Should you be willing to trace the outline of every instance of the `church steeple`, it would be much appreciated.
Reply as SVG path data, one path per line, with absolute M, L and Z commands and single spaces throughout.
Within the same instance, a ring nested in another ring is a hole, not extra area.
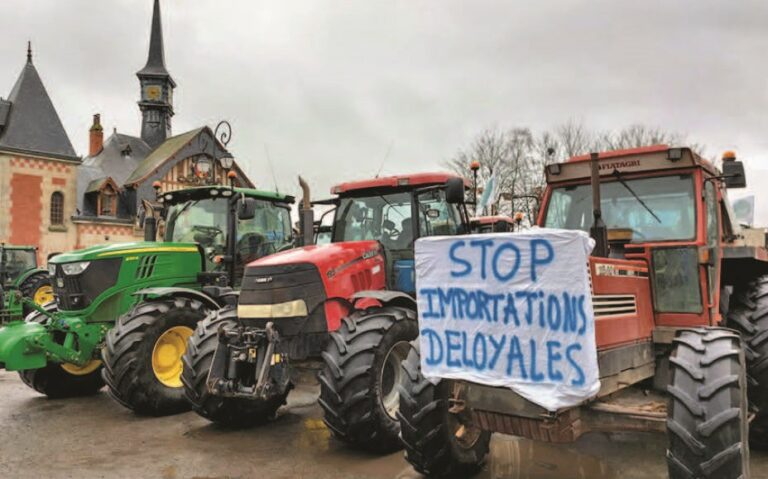
M 148 55 L 146 65 L 137 74 L 141 87 L 141 94 L 139 105 L 142 115 L 142 122 L 141 137 L 150 147 L 155 148 L 171 136 L 171 118 L 174 114 L 172 101 L 174 89 L 176 85 L 165 65 L 163 37 L 159 0 L 154 0 L 153 14 Z

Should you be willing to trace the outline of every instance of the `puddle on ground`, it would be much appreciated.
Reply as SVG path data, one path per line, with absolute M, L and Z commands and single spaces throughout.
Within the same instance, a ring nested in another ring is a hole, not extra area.
M 572 450 L 566 445 L 544 443 L 509 436 L 495 435 L 492 441 L 485 471 L 476 477 L 484 479 L 611 479 L 619 477 L 606 463 L 595 457 Z

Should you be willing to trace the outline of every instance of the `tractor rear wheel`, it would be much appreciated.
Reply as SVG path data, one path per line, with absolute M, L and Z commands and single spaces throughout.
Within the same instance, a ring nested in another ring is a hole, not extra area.
M 208 312 L 204 304 L 198 300 L 184 297 L 149 300 L 139 303 L 128 313 L 120 317 L 113 328 L 107 333 L 105 346 L 102 351 L 104 363 L 103 377 L 109 388 L 110 395 L 121 404 L 139 414 L 158 416 L 173 414 L 189 410 L 189 405 L 184 395 L 181 379 L 182 367 L 182 356 L 186 349 L 187 340 L 192 334 L 195 328 Z
M 399 408 L 399 386 L 404 380 L 404 373 L 401 365 L 410 350 L 410 343 L 419 335 L 415 311 L 401 307 L 386 306 L 357 311 L 344 318 L 339 329 L 333 333 L 323 354 L 324 366 L 318 376 L 321 385 L 320 404 L 324 412 L 324 422 L 337 438 L 357 448 L 378 453 L 390 452 L 402 448 L 399 438 L 400 426 L 396 415 Z
M 727 322 L 728 326 L 739 331 L 748 349 L 747 360 L 747 372 L 751 380 L 748 389 L 748 395 L 751 405 L 757 409 L 757 413 L 750 425 L 751 442 L 752 448 L 768 449 L 768 276 L 763 276 L 749 283 L 735 292 L 731 299 L 731 306 L 727 316 Z
M 19 371 L 19 375 L 23 383 L 50 398 L 55 399 L 84 396 L 96 394 L 104 385 L 101 375 L 102 361 L 94 359 L 84 366 L 77 366 L 73 364 L 66 364 L 49 362 L 44 368 L 32 369 Z M 45 323 L 48 317 L 38 312 L 34 312 L 25 320 L 29 322 Z M 44 307 L 48 312 L 57 310 L 55 303 L 48 303 Z
M 472 425 L 467 411 L 456 413 L 449 412 L 449 398 L 456 387 L 460 387 L 456 382 L 443 380 L 435 386 L 421 374 L 418 343 L 414 342 L 411 350 L 402 366 L 405 380 L 400 390 L 400 408 L 398 412 L 401 428 L 401 437 L 405 450 L 406 460 L 419 472 L 429 477 L 451 477 L 462 478 L 469 477 L 480 469 L 488 453 L 491 433 Z
M 747 413 L 746 368 L 740 335 L 730 330 L 719 328 L 702 328 L 693 330 L 684 330 L 675 338 L 670 360 L 669 406 L 667 424 L 669 443 L 667 454 L 668 471 L 670 479 L 706 478 L 733 479 L 749 477 L 749 450 Z
M 210 393 L 206 382 L 214 355 L 218 344 L 218 330 L 223 327 L 232 327 L 236 325 L 236 307 L 228 306 L 218 311 L 209 314 L 198 326 L 188 341 L 186 351 L 183 357 L 184 366 L 181 379 L 184 385 L 184 392 L 194 411 L 208 420 L 230 427 L 246 427 L 262 423 L 274 418 L 278 409 L 286 402 L 287 392 L 265 400 L 253 400 L 242 398 L 220 397 Z
M 19 289 L 23 296 L 30 299 L 40 307 L 54 300 L 53 290 L 51 280 L 49 274 L 45 272 L 38 272 L 31 275 L 20 283 Z M 25 304 L 23 307 L 23 313 L 25 317 L 34 310 Z

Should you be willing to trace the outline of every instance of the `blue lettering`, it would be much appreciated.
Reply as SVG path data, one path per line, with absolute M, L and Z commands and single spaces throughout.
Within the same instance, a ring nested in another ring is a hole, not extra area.
M 421 335 L 427 337 L 429 341 L 429 354 L 426 359 L 426 365 L 436 365 L 442 362 L 443 358 L 443 346 L 439 335 L 434 330 L 427 328 L 421 330 Z M 435 346 L 440 347 L 436 356 L 435 352 Z
M 451 330 L 446 330 L 445 332 L 447 348 L 446 357 L 446 362 L 447 366 L 452 367 L 461 367 L 461 360 L 452 359 L 452 351 L 460 351 L 462 348 L 460 342 L 453 342 L 452 339 L 460 341 L 461 336 L 460 336 L 459 332 Z
M 578 299 L 578 311 L 580 316 L 582 320 L 582 324 L 578 332 L 579 335 L 584 335 L 586 331 L 587 325 L 587 319 L 586 314 L 584 310 L 585 296 L 581 295 Z
M 487 345 L 485 337 L 482 333 L 477 333 L 474 340 L 473 345 L 473 354 L 474 364 L 477 370 L 481 371 L 485 369 L 487 361 Z M 478 345 L 482 346 L 481 347 L 482 354 L 478 356 Z
M 585 376 L 583 370 L 573 358 L 571 354 L 573 350 L 574 351 L 581 351 L 581 344 L 576 343 L 569 345 L 566 349 L 566 358 L 567 360 L 578 374 L 578 378 L 571 381 L 571 385 L 576 386 L 580 386 L 584 385 L 585 381 Z
M 419 291 L 420 295 L 423 295 L 427 297 L 428 311 L 421 311 L 421 317 L 425 319 L 438 318 L 442 318 L 442 315 L 440 315 L 434 310 L 433 301 L 433 296 L 437 294 L 437 291 L 434 289 L 428 289 L 424 288 Z
M 500 343 L 499 341 L 498 343 L 491 334 L 488 338 L 494 350 L 489 363 L 489 369 L 494 369 L 501 352 L 506 343 L 507 335 L 502 335 Z
M 547 302 L 547 317 L 549 328 L 554 331 L 558 331 L 560 327 L 562 318 L 561 317 L 561 309 L 559 301 L 556 295 L 549 294 Z
M 542 239 L 533 239 L 531 242 L 531 280 L 535 282 L 537 279 L 537 267 L 546 265 L 552 262 L 554 258 L 554 251 L 548 240 Z M 546 252 L 546 256 L 541 257 L 538 255 L 538 251 L 541 246 Z
M 562 344 L 558 341 L 547 341 L 546 346 L 547 346 L 548 366 L 548 374 L 551 381 L 563 381 L 563 375 L 556 367 L 556 363 L 562 359 L 562 356 L 559 350 Z
M 519 269 L 521 261 L 521 256 L 520 251 L 516 245 L 510 242 L 503 244 L 497 248 L 493 256 L 492 265 L 493 274 L 498 281 L 507 281 L 513 278 L 517 273 Z M 515 254 L 514 264 L 510 270 L 505 274 L 500 273 L 499 268 L 499 263 L 501 255 L 505 250 L 512 250 Z
M 470 262 L 464 259 L 460 258 L 456 256 L 456 251 L 461 247 L 465 246 L 466 242 L 464 240 L 460 240 L 455 242 L 450 248 L 449 252 L 449 256 L 452 262 L 459 265 L 463 266 L 463 270 L 455 271 L 451 270 L 451 277 L 462 277 L 466 276 L 470 274 L 472 270 L 472 266 Z
M 486 279 L 486 266 L 487 248 L 493 246 L 493 239 L 485 239 L 481 240 L 473 240 L 469 242 L 472 247 L 480 246 L 481 250 L 481 279 Z
M 531 354 L 531 379 L 536 382 L 540 382 L 544 380 L 544 374 L 539 372 L 536 370 L 537 364 L 537 358 L 536 360 L 537 350 L 536 343 L 534 339 L 530 339 L 529 342 Z
M 563 320 L 563 332 L 577 332 L 577 301 L 575 297 L 571 297 L 567 292 L 563 294 L 564 311 Z
M 519 340 L 514 334 L 510 339 L 510 348 L 507 360 L 507 375 L 512 377 L 513 369 L 513 362 L 515 361 L 519 362 L 520 376 L 523 379 L 527 379 L 527 374 L 525 368 L 524 358 Z
M 506 300 L 507 300 L 506 305 L 504 309 L 504 325 L 509 324 L 509 319 L 511 315 L 513 319 L 515 326 L 519 327 L 520 325 L 519 317 L 515 303 L 514 296 L 508 292 Z
M 462 360 L 464 365 L 470 367 L 474 365 L 472 360 L 467 354 L 467 342 L 468 344 L 467 337 L 467 332 L 461 332 L 462 340 Z
M 515 293 L 515 298 L 524 298 L 527 303 L 527 310 L 524 316 L 526 321 L 528 325 L 531 325 L 533 321 L 533 301 L 537 296 L 536 292 L 519 291 Z

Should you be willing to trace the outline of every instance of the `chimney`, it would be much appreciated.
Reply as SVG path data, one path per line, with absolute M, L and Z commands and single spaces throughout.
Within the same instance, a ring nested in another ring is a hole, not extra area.
M 93 119 L 93 124 L 89 131 L 89 156 L 94 156 L 102 150 L 103 146 L 103 128 L 100 122 L 100 114 L 94 114 Z

